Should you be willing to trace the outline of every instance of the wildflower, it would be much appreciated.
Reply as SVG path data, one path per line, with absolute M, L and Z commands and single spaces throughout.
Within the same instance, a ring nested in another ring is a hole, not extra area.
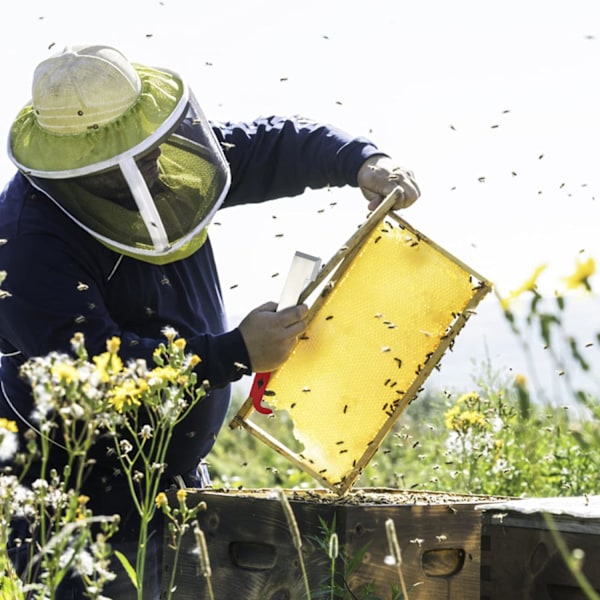
M 0 422 L 0 460 L 8 460 L 12 458 L 18 449 L 18 439 L 17 432 L 18 430 L 15 422 L 1 417 Z
M 94 571 L 94 559 L 88 551 L 84 550 L 80 550 L 76 553 L 74 548 L 68 547 L 65 553 L 60 558 L 59 564 L 60 564 L 62 568 L 72 564 L 75 573 L 82 575 L 91 576 Z
M 577 259 L 575 272 L 570 276 L 563 278 L 567 289 L 576 289 L 582 286 L 588 291 L 591 291 L 591 286 L 588 280 L 596 271 L 594 258 L 590 257 L 583 261 Z
M 108 340 L 106 345 L 107 351 L 111 354 L 117 354 L 120 348 L 121 341 L 119 337 L 114 336 Z
M 176 495 L 177 499 L 180 504 L 184 504 L 186 500 L 187 496 L 187 491 L 184 489 L 178 489 L 176 493 Z
M 177 330 L 172 327 L 168 326 L 164 328 L 163 328 L 161 332 L 167 339 L 169 342 L 173 342 L 178 335 L 178 334 Z
M 168 505 L 168 499 L 165 493 L 163 492 L 159 492 L 156 497 L 155 500 L 156 507 L 160 509 L 162 508 L 166 508 Z
M 525 293 L 530 292 L 537 293 L 537 281 L 540 275 L 545 269 L 548 266 L 545 264 L 537 266 L 532 275 L 517 289 L 510 292 L 508 297 L 501 299 L 501 307 L 506 311 L 513 300 Z
M 51 369 L 51 373 L 52 377 L 60 382 L 68 384 L 78 381 L 79 375 L 77 368 L 73 365 L 65 362 L 58 362 L 53 365 Z
M 515 377 L 514 382 L 517 387 L 523 388 L 527 387 L 527 381 L 526 377 L 522 374 L 517 374 Z
M 150 383 L 155 385 L 159 385 L 164 382 L 170 382 L 172 383 L 177 381 L 179 376 L 179 371 L 171 366 L 167 366 L 163 367 L 157 367 L 153 369 L 150 373 Z
M 470 410 L 461 411 L 459 407 L 456 405 L 448 411 L 445 416 L 445 423 L 447 428 L 459 432 L 465 432 L 471 429 L 487 429 L 489 425 L 484 415 L 478 411 Z
M 140 396 L 142 395 L 143 391 L 135 381 L 127 380 L 120 385 L 113 388 L 110 394 L 109 399 L 110 404 L 120 413 L 130 408 L 141 405 Z
M 143 425 L 139 433 L 140 437 L 144 440 L 147 440 L 151 438 L 153 434 L 153 432 L 152 427 L 148 424 L 144 424 L 146 425 Z
M 121 451 L 123 454 L 127 454 L 131 452 L 133 450 L 133 446 L 132 445 L 127 439 L 124 439 L 119 442 L 119 446 Z
M 73 336 L 71 340 L 71 346 L 74 352 L 79 355 L 81 351 L 85 352 L 85 348 L 84 343 L 85 339 L 83 333 L 77 331 Z
M 123 369 L 123 363 L 116 353 L 106 352 L 92 358 L 96 366 L 96 373 L 102 382 L 107 383 L 110 381 L 110 374 L 120 373 Z
M 185 349 L 186 345 L 186 340 L 182 338 L 181 338 L 174 340 L 173 344 L 178 350 L 182 351 Z
M 472 392 L 463 395 L 458 398 L 454 406 L 447 411 L 445 415 L 445 425 L 449 430 L 453 430 L 459 433 L 465 433 L 471 429 L 478 429 L 482 430 L 489 429 L 490 425 L 485 415 L 479 409 L 482 400 L 476 392 Z
M 5 430 L 9 432 L 17 433 L 18 432 L 18 428 L 15 421 L 9 420 L 4 418 L 0 418 L 0 430 L 4 429 Z

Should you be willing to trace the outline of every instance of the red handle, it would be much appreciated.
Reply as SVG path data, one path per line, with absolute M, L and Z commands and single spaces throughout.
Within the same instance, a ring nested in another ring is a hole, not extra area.
M 271 414 L 273 411 L 261 404 L 262 399 L 271 374 L 270 372 L 265 372 L 263 373 L 256 373 L 251 387 L 250 394 L 249 394 L 253 401 L 253 405 L 256 411 L 262 414 Z

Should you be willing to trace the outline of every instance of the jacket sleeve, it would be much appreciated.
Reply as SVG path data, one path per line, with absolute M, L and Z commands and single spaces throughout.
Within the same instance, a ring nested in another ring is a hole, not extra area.
M 357 172 L 366 159 L 374 154 L 382 154 L 372 142 L 362 137 L 353 137 L 341 129 L 299 117 L 288 118 L 272 116 L 267 118 L 260 118 L 250 123 L 213 123 L 213 130 L 224 149 L 231 168 L 232 184 L 225 206 L 257 202 L 302 194 L 308 188 L 316 189 L 326 187 L 357 186 Z
M 144 306 L 135 300 L 134 282 L 122 289 L 111 292 L 112 296 L 122 293 L 124 299 L 118 309 L 118 298 L 110 301 L 112 308 L 108 305 L 104 269 L 100 272 L 97 265 L 103 262 L 88 256 L 88 247 L 81 244 L 79 253 L 73 253 L 68 241 L 53 236 L 36 235 L 10 240 L 0 251 L 0 261 L 8 273 L 2 290 L 9 295 L 1 300 L 0 325 L 0 351 L 14 358 L 19 363 L 31 356 L 43 356 L 52 351 L 71 352 L 71 340 L 76 331 L 85 335 L 86 348 L 91 356 L 104 352 L 107 340 L 114 336 L 121 338 L 120 356 L 125 361 L 144 358 L 151 369 L 154 364 L 153 353 L 160 343 L 167 340 L 160 330 L 167 323 L 188 341 L 186 350 L 200 355 L 201 360 L 196 369 L 199 378 L 208 380 L 212 387 L 221 387 L 249 372 L 241 365 L 248 365 L 249 360 L 243 339 L 238 331 L 207 333 L 193 323 L 193 316 L 187 307 L 180 314 L 171 307 L 172 300 L 166 299 L 164 305 L 155 305 L 157 312 L 169 311 L 169 319 L 164 324 L 154 320 L 150 314 L 145 318 L 142 313 Z M 114 254 L 98 245 L 95 256 L 111 255 L 114 263 Z M 168 292 L 170 298 L 180 292 L 178 288 Z M 133 309 L 126 297 L 137 303 Z M 164 294 L 157 293 L 158 301 L 162 301 Z M 138 294 L 144 293 L 140 286 Z M 112 314 L 117 309 L 121 314 Z

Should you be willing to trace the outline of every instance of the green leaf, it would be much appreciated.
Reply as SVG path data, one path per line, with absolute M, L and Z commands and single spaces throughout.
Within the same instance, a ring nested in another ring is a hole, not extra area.
M 119 551 L 115 550 L 114 554 L 118 559 L 127 573 L 135 589 L 138 590 L 139 587 L 135 570 L 125 555 Z

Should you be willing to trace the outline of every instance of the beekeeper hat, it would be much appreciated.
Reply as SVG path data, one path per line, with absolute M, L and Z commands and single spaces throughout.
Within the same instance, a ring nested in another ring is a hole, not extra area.
M 232 180 L 229 165 L 210 122 L 205 117 L 193 93 L 181 77 L 172 71 L 130 63 L 119 51 L 107 46 L 87 46 L 68 48 L 38 65 L 33 74 L 32 101 L 21 110 L 14 122 L 9 135 L 9 156 L 34 186 L 56 204 L 76 223 L 109 248 L 126 255 L 159 264 L 181 259 L 196 251 L 206 240 L 206 227 L 223 202 Z M 157 158 L 150 171 L 139 168 L 146 157 L 152 157 L 155 148 Z M 112 182 L 113 188 L 98 187 L 99 180 Z
M 69 48 L 41 62 L 34 71 L 31 102 L 22 109 L 14 122 L 10 132 L 9 149 L 10 156 L 19 168 L 42 177 L 58 178 L 64 176 L 73 176 L 73 172 L 94 165 L 98 165 L 137 146 L 163 128 L 176 113 L 184 98 L 185 85 L 174 73 L 130 63 L 121 52 L 112 47 L 100 45 L 87 45 Z

